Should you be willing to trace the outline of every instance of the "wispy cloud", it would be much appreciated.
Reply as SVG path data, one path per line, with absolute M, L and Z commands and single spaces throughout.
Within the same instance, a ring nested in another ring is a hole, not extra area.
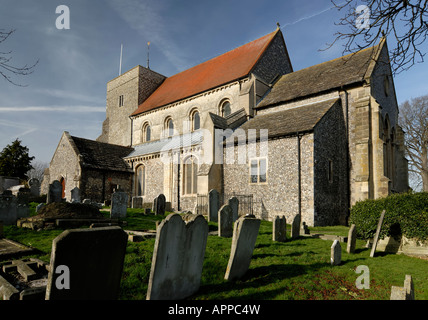
M 52 97 L 64 99 L 70 99 L 77 100 L 83 102 L 90 103 L 101 104 L 105 103 L 105 99 L 95 96 L 90 96 L 73 92 L 63 90 L 59 89 L 44 89 L 36 88 L 38 89 L 33 89 L 34 92 Z
M 105 107 L 91 106 L 25 106 L 23 107 L 0 107 L 0 113 L 6 113 L 29 112 L 57 112 L 78 113 L 98 113 L 105 112 Z

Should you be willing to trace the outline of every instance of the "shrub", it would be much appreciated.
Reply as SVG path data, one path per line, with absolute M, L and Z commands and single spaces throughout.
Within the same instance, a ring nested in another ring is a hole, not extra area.
M 428 239 L 428 192 L 422 192 L 420 193 L 414 193 L 394 194 L 387 197 L 375 200 L 368 200 L 357 202 L 351 209 L 349 222 L 356 225 L 358 238 L 366 239 L 373 238 L 375 234 L 377 226 L 382 210 L 386 211 L 383 225 L 381 230 L 380 237 L 391 236 L 395 236 L 400 233 L 409 238 L 414 238 L 418 240 L 424 240 Z

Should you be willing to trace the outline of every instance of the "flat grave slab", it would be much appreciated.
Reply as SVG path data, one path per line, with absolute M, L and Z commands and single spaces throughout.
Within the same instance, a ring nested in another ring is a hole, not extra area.
M 36 252 L 37 250 L 33 248 L 28 247 L 24 245 L 9 239 L 2 238 L 1 240 L 0 238 L 0 261 L 2 261 L 10 259 L 13 257 L 22 256 L 32 254 Z

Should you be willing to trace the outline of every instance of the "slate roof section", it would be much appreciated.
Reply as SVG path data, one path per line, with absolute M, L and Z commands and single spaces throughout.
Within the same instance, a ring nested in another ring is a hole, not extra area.
M 132 152 L 125 157 L 130 158 L 156 153 L 163 151 L 173 150 L 179 148 L 191 146 L 200 144 L 203 140 L 203 131 L 200 130 L 180 135 L 177 135 L 172 137 L 158 140 L 152 142 L 148 142 L 135 146 Z
M 336 104 L 340 104 L 340 99 L 331 99 L 325 101 L 284 110 L 266 114 L 258 115 L 242 125 L 240 128 L 246 131 L 249 129 L 256 129 L 257 138 L 260 138 L 260 129 L 268 129 L 268 138 L 275 138 L 300 133 L 312 131 L 316 125 L 328 111 L 332 107 Z
M 83 160 L 82 166 L 86 168 L 114 171 L 128 172 L 132 172 L 132 170 L 123 159 L 125 157 L 135 149 L 129 147 L 105 143 L 87 139 L 71 136 L 72 140 Z
M 252 70 L 276 35 L 281 32 L 279 28 L 276 31 L 221 55 L 200 64 L 170 77 L 166 78 L 164 81 L 130 116 L 134 116 L 177 101 L 184 99 L 247 76 Z
M 284 102 L 309 96 L 314 94 L 318 94 L 349 85 L 363 82 L 370 74 L 373 63 L 382 48 L 384 41 L 377 45 L 354 54 L 351 54 L 310 67 L 284 75 L 276 82 L 272 89 L 255 108 L 260 109 Z
M 243 108 L 226 117 L 222 117 L 213 113 L 209 112 L 209 115 L 211 118 L 215 128 L 224 129 L 222 130 L 230 128 L 233 129 L 239 126 L 244 123 L 247 119 L 247 115 L 244 108 Z

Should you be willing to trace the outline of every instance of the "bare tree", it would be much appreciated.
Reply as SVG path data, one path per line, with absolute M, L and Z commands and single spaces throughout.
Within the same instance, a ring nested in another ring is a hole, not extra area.
M 31 164 L 32 165 L 32 169 L 27 172 L 27 175 L 28 179 L 35 178 L 39 180 L 41 182 L 43 179 L 45 169 L 49 167 L 49 164 L 45 162 L 37 161 L 36 161 Z
M 17 83 L 12 80 L 12 76 L 17 76 L 28 75 L 32 73 L 34 68 L 38 62 L 38 59 L 32 66 L 25 65 L 21 67 L 14 66 L 10 64 L 12 57 L 10 54 L 13 53 L 11 51 L 7 52 L 0 52 L 0 75 L 9 82 L 15 85 L 20 86 L 24 86 Z M 0 29 L 0 44 L 6 41 L 15 31 L 14 29 L 6 31 L 4 29 Z
M 400 105 L 399 122 L 400 125 L 406 133 L 405 143 L 406 155 L 409 161 L 409 173 L 412 173 L 420 177 L 420 181 L 422 181 L 422 187 L 423 191 L 428 191 L 428 95 L 415 98 L 410 101 L 406 101 Z
M 339 11 L 344 11 L 344 15 L 336 25 L 346 27 L 341 29 L 335 35 L 335 39 L 325 50 L 331 47 L 337 42 L 343 40 L 345 41 L 343 53 L 346 54 L 355 52 L 375 45 L 383 35 L 393 39 L 395 47 L 391 48 L 389 53 L 394 74 L 402 71 L 407 70 L 416 63 L 424 61 L 424 57 L 426 53 L 421 52 L 420 46 L 424 42 L 428 35 L 428 0 L 365 0 L 361 1 L 353 0 L 336 0 L 342 2 L 337 5 L 334 0 L 331 1 Z

